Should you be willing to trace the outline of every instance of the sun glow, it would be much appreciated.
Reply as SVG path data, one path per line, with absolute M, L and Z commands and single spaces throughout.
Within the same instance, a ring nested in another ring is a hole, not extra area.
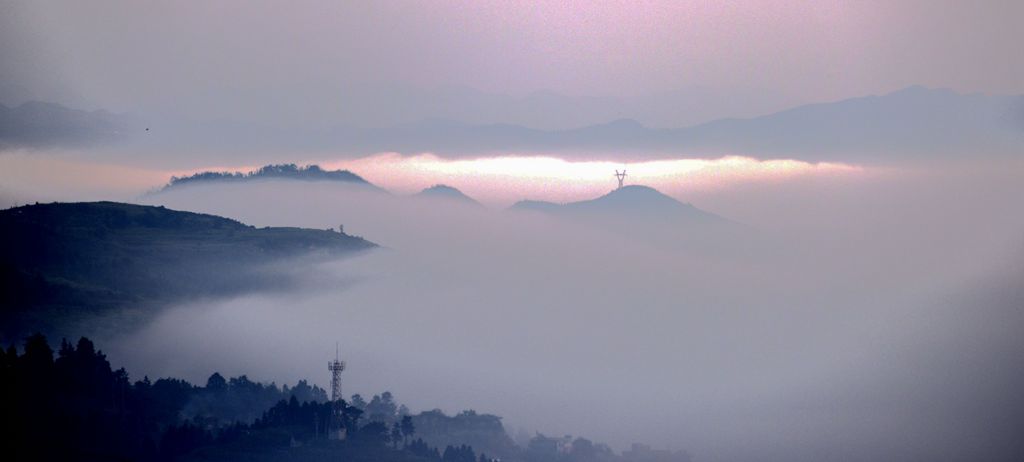
M 762 160 L 739 156 L 730 156 L 714 159 L 672 159 L 623 163 L 604 161 L 571 161 L 551 156 L 508 156 L 468 159 L 444 159 L 432 154 L 405 156 L 395 153 L 386 153 L 358 159 L 340 161 L 327 164 L 330 168 L 344 168 L 354 171 L 374 183 L 397 192 L 408 193 L 439 183 L 451 185 L 486 202 L 507 203 L 526 198 L 560 201 L 576 200 L 605 192 L 615 185 L 614 170 L 627 169 L 626 184 L 643 184 L 674 193 L 715 190 L 742 182 L 777 181 L 808 175 L 849 175 L 864 172 L 864 167 L 835 163 L 812 163 L 790 159 Z
M 714 159 L 671 159 L 623 163 L 607 161 L 573 161 L 551 156 L 501 156 L 466 159 L 449 159 L 430 154 L 408 156 L 395 153 L 384 153 L 366 157 L 329 162 L 313 159 L 298 164 L 318 164 L 327 169 L 348 169 L 374 184 L 399 194 L 408 194 L 436 184 L 453 186 L 487 205 L 503 207 L 524 199 L 544 200 L 560 202 L 592 198 L 605 193 L 616 186 L 615 171 L 625 169 L 627 173 L 625 184 L 644 184 L 680 198 L 699 193 L 710 193 L 756 182 L 780 182 L 810 177 L 851 177 L 866 172 L 864 167 L 835 163 L 812 163 L 794 160 L 762 160 L 739 156 L 730 156 Z M 260 168 L 256 165 L 204 167 L 188 170 L 162 170 L 75 161 L 67 156 L 26 155 L 22 152 L 0 156 L 0 198 L 5 206 L 32 200 L 126 200 L 164 185 L 173 176 L 185 176 L 202 171 L 248 172 Z

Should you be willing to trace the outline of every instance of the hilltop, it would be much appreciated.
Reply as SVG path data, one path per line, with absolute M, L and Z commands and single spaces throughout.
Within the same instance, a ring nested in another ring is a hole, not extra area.
M 611 233 L 647 245 L 663 248 L 673 248 L 696 254 L 733 255 L 748 257 L 762 253 L 763 236 L 747 226 L 680 201 L 647 186 L 637 185 L 626 185 L 594 199 L 562 204 L 542 201 L 521 201 L 510 207 L 510 211 L 520 213 L 532 213 Z
M 518 202 L 510 208 L 515 211 L 532 211 L 572 218 L 598 217 L 600 216 L 634 218 L 664 222 L 674 222 L 679 224 L 720 225 L 730 223 L 728 220 L 712 213 L 701 210 L 690 204 L 681 202 L 650 187 L 639 185 L 627 185 L 594 199 L 560 204 L 551 202 L 526 200 Z
M 220 172 L 206 171 L 183 177 L 172 177 L 169 183 L 162 188 L 162 190 L 188 185 L 215 182 L 242 182 L 275 179 L 313 181 L 334 181 L 354 184 L 379 189 L 361 177 L 349 170 L 325 170 L 317 165 L 298 166 L 294 164 L 277 164 L 273 165 L 267 165 L 256 170 L 245 173 L 239 172 Z
M 377 245 L 362 238 L 333 231 L 295 228 L 256 228 L 224 217 L 171 210 L 165 208 L 109 202 L 36 204 L 0 211 L 0 302 L 5 335 L 23 333 L 26 328 L 47 330 L 53 320 L 67 321 L 76 317 L 121 308 L 138 308 L 199 296 L 220 295 L 275 288 L 291 283 L 286 275 L 270 270 L 271 263 L 299 257 L 333 258 L 372 248 Z M 46 325 L 37 325 L 38 320 L 48 320 Z
M 438 184 L 424 189 L 415 196 L 419 198 L 448 200 L 478 206 L 482 205 L 474 199 L 465 194 L 456 188 L 446 185 Z

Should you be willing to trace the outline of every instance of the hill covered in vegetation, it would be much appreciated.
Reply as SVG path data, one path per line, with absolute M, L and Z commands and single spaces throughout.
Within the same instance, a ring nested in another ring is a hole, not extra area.
M 272 268 L 272 264 L 300 257 L 335 258 L 375 247 L 372 242 L 335 231 L 294 228 L 256 228 L 223 217 L 170 210 L 165 208 L 108 202 L 35 204 L 0 211 L 0 318 L 5 336 L 21 335 L 34 330 L 50 330 L 55 322 L 64 322 L 102 311 L 129 307 L 138 308 L 192 297 L 233 294 L 247 291 L 272 289 L 290 283 L 289 278 Z
M 168 189 L 188 185 L 203 184 L 213 182 L 243 182 L 265 180 L 280 180 L 331 181 L 347 183 L 379 189 L 361 177 L 347 170 L 325 170 L 317 165 L 298 166 L 294 164 L 279 164 L 277 165 L 268 165 L 256 170 L 245 173 L 241 172 L 220 172 L 206 171 L 183 177 L 172 177 L 170 181 L 163 189 Z
M 638 445 L 619 456 L 606 446 L 583 438 L 535 436 L 526 447 L 516 446 L 506 434 L 499 417 L 466 410 L 453 417 L 436 410 L 413 415 L 394 402 L 390 392 L 375 396 L 368 403 L 356 394 L 349 400 L 327 401 L 325 391 L 302 380 L 292 387 L 254 382 L 244 376 L 227 379 L 214 372 L 203 387 L 175 378 L 132 380 L 125 369 L 114 370 L 104 354 L 84 336 L 75 345 L 64 340 L 56 352 L 42 334 L 29 335 L 20 349 L 13 345 L 0 351 L 0 412 L 0 456 L 11 461 L 47 460 L 202 461 L 306 461 L 496 462 L 690 462 L 687 453 L 651 450 Z
M 124 369 L 113 370 L 105 355 L 84 337 L 76 345 L 63 341 L 56 355 L 44 336 L 38 334 L 28 337 L 20 353 L 14 346 L 0 352 L 0 415 L 5 431 L 0 433 L 0 456 L 9 461 L 82 460 L 169 461 L 174 460 L 308 460 L 331 460 L 436 461 L 480 462 L 470 447 L 448 448 L 443 452 L 410 438 L 415 431 L 409 422 L 397 428 L 399 437 L 393 437 L 392 428 L 378 422 L 361 422 L 362 411 L 341 400 L 329 403 L 323 390 L 302 382 L 291 388 L 250 382 L 245 376 L 226 380 L 218 374 L 212 375 L 205 386 L 196 386 L 180 379 L 168 378 L 151 381 L 148 377 L 132 382 Z

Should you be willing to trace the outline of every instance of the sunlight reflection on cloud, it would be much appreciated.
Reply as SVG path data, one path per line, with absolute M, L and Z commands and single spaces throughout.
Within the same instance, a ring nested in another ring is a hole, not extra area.
M 672 159 L 623 163 L 607 161 L 571 161 L 549 156 L 507 156 L 470 159 L 445 159 L 432 154 L 405 156 L 395 153 L 385 153 L 358 159 L 328 163 L 331 168 L 345 168 L 355 171 L 372 182 L 397 192 L 412 192 L 437 183 L 455 186 L 486 202 L 508 203 L 525 197 L 561 201 L 573 200 L 602 192 L 615 185 L 614 170 L 628 170 L 627 183 L 644 184 L 670 192 L 675 191 L 704 191 L 718 189 L 739 182 L 784 180 L 793 177 L 811 175 L 848 175 L 864 173 L 865 167 L 839 163 L 812 163 L 790 159 L 762 160 L 740 156 L 730 156 L 714 159 Z

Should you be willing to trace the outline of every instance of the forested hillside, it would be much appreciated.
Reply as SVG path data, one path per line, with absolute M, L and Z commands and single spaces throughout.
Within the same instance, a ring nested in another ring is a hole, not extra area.
M 214 372 L 203 387 L 176 378 L 132 379 L 126 369 L 113 370 L 105 355 L 86 337 L 73 344 L 63 340 L 55 352 L 43 334 L 28 336 L 20 349 L 13 345 L 0 352 L 0 417 L 4 431 L 0 433 L 0 458 L 12 461 L 56 460 L 95 461 L 123 460 L 138 461 L 204 460 L 225 461 L 314 461 L 337 460 L 366 461 L 481 462 L 496 460 L 531 462 L 688 462 L 689 456 L 682 452 L 630 450 L 620 456 L 606 446 L 581 438 L 552 438 L 537 434 L 524 449 L 516 445 L 507 435 L 499 417 L 466 410 L 450 418 L 438 410 L 412 414 L 386 391 L 367 402 L 356 394 L 351 401 L 328 401 L 324 390 L 303 380 L 293 387 L 254 382 L 243 376 L 227 379 Z
M 122 308 L 142 309 L 148 306 L 201 296 L 224 295 L 285 286 L 291 282 L 282 272 L 273 270 L 270 265 L 298 257 L 333 258 L 376 247 L 372 242 L 335 231 L 294 228 L 256 228 L 223 217 L 170 210 L 165 208 L 109 202 L 36 204 L 0 211 L 0 320 L 3 327 L 0 338 L 23 335 L 34 330 L 50 331 L 57 322 L 69 322 L 79 317 Z

